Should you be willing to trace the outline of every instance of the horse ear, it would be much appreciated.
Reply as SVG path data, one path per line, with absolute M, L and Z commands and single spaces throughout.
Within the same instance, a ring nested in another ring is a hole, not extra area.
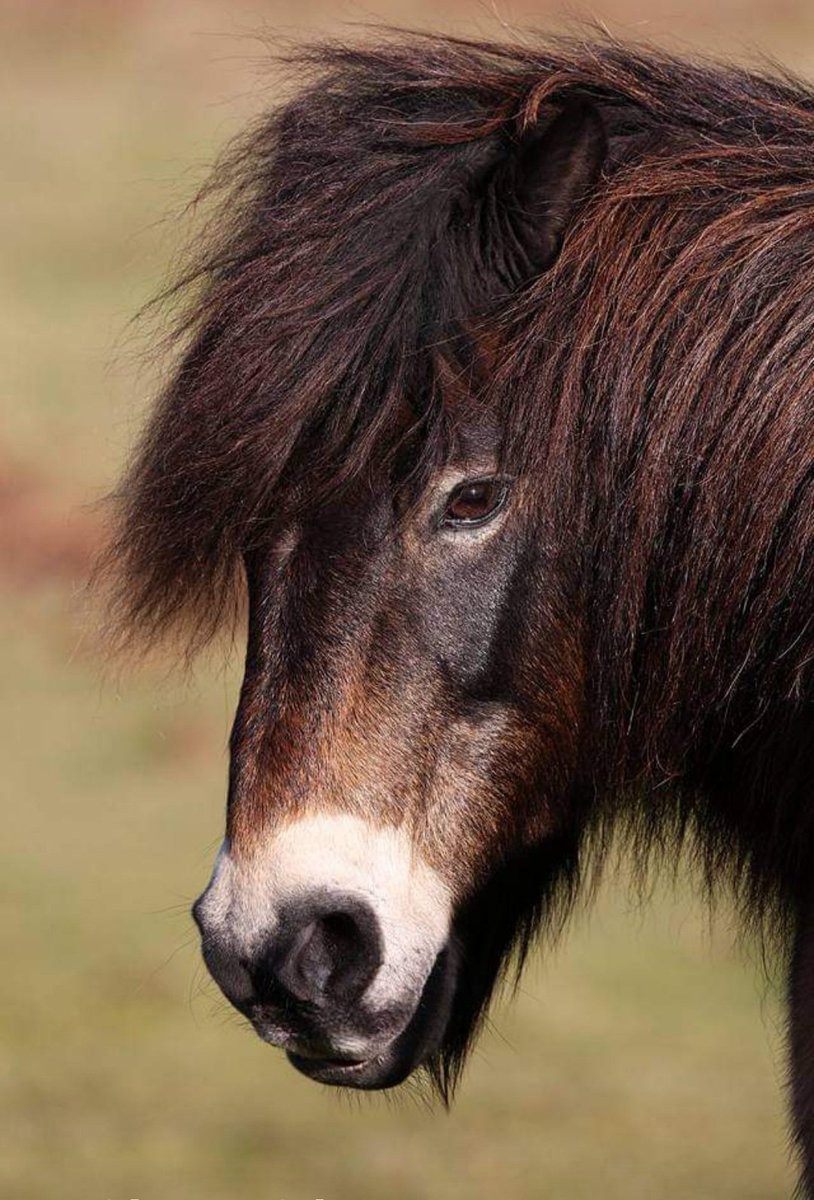
M 607 151 L 607 142 L 601 117 L 593 104 L 580 100 L 571 102 L 540 132 L 535 130 L 525 135 L 519 147 L 513 170 L 512 221 L 528 262 L 530 275 L 538 274 L 550 267 L 559 254 L 566 230 L 578 207 L 597 182 Z

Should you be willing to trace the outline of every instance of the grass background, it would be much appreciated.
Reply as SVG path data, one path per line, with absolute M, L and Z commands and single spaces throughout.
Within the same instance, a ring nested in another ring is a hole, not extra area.
M 0 1 L 0 587 L 3 834 L 0 849 L 0 1196 L 16 1200 L 379 1200 L 461 1200 L 472 1197 L 644 1200 L 707 1197 L 764 1200 L 790 1191 L 784 1115 L 781 1009 L 748 947 L 736 950 L 734 924 L 725 908 L 712 924 L 695 902 L 691 880 L 642 907 L 628 900 L 622 869 L 559 949 L 532 963 L 515 1002 L 498 1006 L 451 1114 L 430 1110 L 415 1096 L 349 1101 L 302 1079 L 230 1014 L 202 973 L 187 908 L 207 877 L 221 830 L 228 730 L 237 682 L 236 663 L 216 654 L 182 684 L 160 663 L 136 676 L 103 674 L 104 644 L 81 590 L 103 519 L 94 505 L 112 484 L 154 386 L 156 369 L 127 323 L 164 277 L 181 235 L 169 215 L 188 201 L 217 148 L 275 95 L 275 73 L 254 34 L 263 26 L 270 41 L 338 31 L 342 22 L 377 19 L 465 32 L 500 32 L 500 22 L 551 28 L 580 13 L 541 2 L 500 5 L 382 0 L 374 6 L 306 0 L 68 4 Z M 814 10 L 806 3 L 723 0 L 718 4 L 596 2 L 588 12 L 621 33 L 743 57 L 756 45 L 814 78 Z

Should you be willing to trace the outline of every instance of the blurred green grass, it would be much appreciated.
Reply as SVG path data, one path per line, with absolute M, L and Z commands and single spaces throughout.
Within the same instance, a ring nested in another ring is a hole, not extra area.
M 499 1007 L 450 1114 L 428 1109 L 418 1097 L 348 1100 L 301 1079 L 226 1008 L 200 967 L 187 907 L 206 879 L 221 831 L 228 729 L 237 683 L 237 664 L 212 657 L 184 684 L 156 666 L 137 676 L 102 674 L 104 645 L 81 593 L 82 571 L 39 562 L 29 574 L 0 561 L 4 827 L 0 863 L 0 1196 L 23 1200 L 45 1197 L 162 1200 L 350 1200 L 489 1197 L 629 1200 L 780 1197 L 788 1193 L 780 1004 L 749 956 L 735 953 L 733 924 L 724 910 L 712 928 L 690 885 L 658 892 L 645 911 L 628 901 L 623 878 L 606 886 L 594 911 L 576 921 L 564 946 L 531 963 L 515 1002 Z M 0 150 L 6 178 L 0 193 L 0 394 L 3 402 L 0 465 L 66 505 L 65 531 L 110 487 L 152 387 L 155 367 L 138 365 L 142 344 L 126 322 L 157 286 L 177 245 L 177 229 L 160 221 L 189 198 L 215 150 L 274 87 L 256 71 L 261 51 L 244 36 L 264 19 L 294 31 L 335 30 L 337 14 L 323 5 L 213 3 L 116 5 L 0 4 Z M 811 55 L 810 19 L 752 5 L 754 35 L 801 64 Z M 405 0 L 378 8 L 383 18 L 463 29 L 473 10 L 460 2 L 442 9 Z M 698 9 L 674 32 L 720 46 L 725 34 Z M 39 508 L 20 531 L 22 559 L 35 549 Z

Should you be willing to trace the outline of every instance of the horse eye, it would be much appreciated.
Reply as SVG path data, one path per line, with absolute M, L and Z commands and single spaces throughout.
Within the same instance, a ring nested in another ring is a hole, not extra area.
M 504 480 L 487 478 L 479 480 L 462 482 L 451 491 L 447 499 L 441 522 L 441 526 L 454 528 L 479 526 L 491 520 L 504 505 L 509 491 L 508 484 Z

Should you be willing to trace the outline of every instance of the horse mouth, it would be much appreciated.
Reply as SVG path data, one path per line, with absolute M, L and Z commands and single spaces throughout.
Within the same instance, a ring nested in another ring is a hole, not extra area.
M 301 1073 L 313 1081 L 333 1086 L 354 1088 L 361 1090 L 380 1090 L 395 1086 L 410 1074 L 413 1067 L 410 1063 L 397 1064 L 390 1061 L 390 1055 L 384 1054 L 365 1060 L 355 1060 L 326 1058 L 322 1059 L 303 1056 L 290 1051 L 286 1053 L 288 1061 Z
M 366 1090 L 383 1090 L 396 1087 L 421 1066 L 440 1048 L 449 1021 L 457 976 L 457 957 L 448 947 L 440 953 L 423 989 L 420 999 L 412 1016 L 403 1030 L 382 1050 L 368 1058 L 329 1057 L 291 1050 L 286 1051 L 288 1062 L 309 1079 L 328 1085 Z

